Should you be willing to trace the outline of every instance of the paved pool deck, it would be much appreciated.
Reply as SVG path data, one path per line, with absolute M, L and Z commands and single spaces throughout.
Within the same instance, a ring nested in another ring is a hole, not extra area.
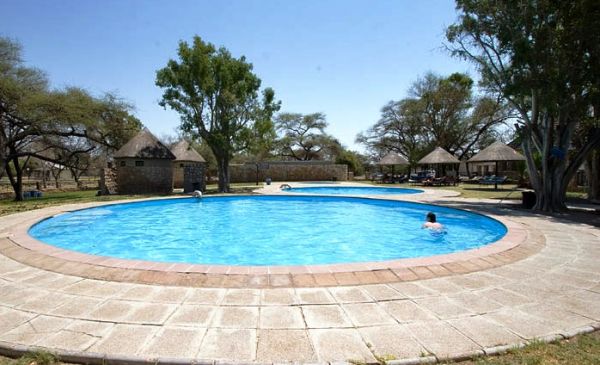
M 375 363 L 382 358 L 398 363 L 430 362 L 448 358 L 462 358 L 496 352 L 536 339 L 554 340 L 600 329 L 600 229 L 589 223 L 598 221 L 597 216 L 572 214 L 550 217 L 508 207 L 492 200 L 461 199 L 438 188 L 408 199 L 474 210 L 497 217 L 526 234 L 515 236 L 518 244 L 501 252 L 438 264 L 406 263 L 395 268 L 332 272 L 276 273 L 185 272 L 179 267 L 113 267 L 114 261 L 92 263 L 54 256 L 19 245 L 21 231 L 33 221 L 64 211 L 66 207 L 55 207 L 0 217 L 0 353 L 17 353 L 37 346 L 66 355 L 65 360 L 93 363 L 184 363 L 194 361 L 202 363 L 276 363 L 289 362 L 312 363 L 362 362 Z M 184 281 L 173 277 L 194 273 Z M 68 207 L 72 209 L 88 206 L 80 204 Z

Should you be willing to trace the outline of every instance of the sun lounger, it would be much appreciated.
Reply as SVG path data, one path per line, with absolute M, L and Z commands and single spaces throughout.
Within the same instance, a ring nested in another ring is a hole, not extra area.
M 504 184 L 507 180 L 507 176 L 496 176 L 492 175 L 492 176 L 482 178 L 479 182 L 479 184 L 493 185 L 498 184 Z

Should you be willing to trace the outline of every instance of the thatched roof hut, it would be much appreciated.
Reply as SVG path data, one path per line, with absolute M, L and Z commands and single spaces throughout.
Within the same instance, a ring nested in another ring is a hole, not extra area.
M 524 161 L 525 157 L 510 147 L 499 141 L 494 142 L 494 143 L 482 150 L 466 162 L 468 163 L 479 162 L 487 162 L 510 161 Z
M 460 161 L 456 157 L 440 147 L 437 147 L 430 153 L 417 162 L 420 164 L 427 164 L 431 165 L 440 164 L 460 164 Z
M 175 162 L 186 161 L 204 163 L 206 162 L 204 158 L 194 149 L 190 145 L 186 140 L 181 140 L 172 147 L 171 151 L 175 156 Z
M 467 161 L 468 163 L 489 162 L 495 162 L 495 166 L 494 173 L 498 175 L 498 161 L 522 161 L 526 160 L 524 156 L 505 144 L 499 141 L 496 141 L 489 146 L 482 150 L 477 154 Z M 496 190 L 498 186 L 498 180 L 497 177 L 494 181 L 494 186 Z
M 114 155 L 115 159 L 124 158 L 151 159 L 166 159 L 173 160 L 177 157 L 162 143 L 146 128 L 145 128 L 119 149 Z
M 405 158 L 397 153 L 393 152 L 391 152 L 387 154 L 376 163 L 379 165 L 408 165 L 409 163 Z
M 120 194 L 143 193 L 168 193 L 172 192 L 173 186 L 173 171 L 172 162 L 175 158 L 174 154 L 151 133 L 148 129 L 145 128 L 124 145 L 120 150 L 115 153 L 117 190 Z

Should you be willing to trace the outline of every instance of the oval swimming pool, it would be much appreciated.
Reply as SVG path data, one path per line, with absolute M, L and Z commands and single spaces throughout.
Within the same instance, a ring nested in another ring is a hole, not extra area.
M 369 187 L 347 186 L 324 186 L 320 187 L 294 187 L 282 190 L 286 192 L 306 194 L 327 195 L 376 195 L 411 194 L 422 193 L 424 190 L 404 188 L 380 187 Z
M 41 221 L 30 228 L 29 234 L 38 240 L 69 250 L 112 257 L 167 262 L 238 265 L 307 265 L 389 260 L 449 253 L 475 248 L 499 240 L 507 231 L 502 223 L 483 215 L 450 208 L 406 202 L 350 197 L 302 196 L 233 196 L 158 200 L 110 205 L 70 212 Z M 421 226 L 428 211 L 434 211 L 447 229 L 447 234 L 433 234 Z

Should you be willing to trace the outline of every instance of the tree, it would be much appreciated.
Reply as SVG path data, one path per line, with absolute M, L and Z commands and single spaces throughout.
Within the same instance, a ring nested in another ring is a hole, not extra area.
M 335 160 L 335 164 L 346 164 L 349 171 L 354 173 L 354 176 L 362 176 L 365 172 L 365 168 L 368 164 L 368 160 L 367 157 L 355 151 L 348 150 L 344 148 L 338 154 Z
M 482 83 L 489 91 L 497 93 L 519 113 L 518 129 L 531 183 L 536 193 L 537 200 L 534 209 L 549 212 L 566 210 L 565 201 L 567 186 L 581 164 L 600 143 L 600 126 L 598 116 L 600 109 L 600 33 L 600 3 L 594 0 L 554 1 L 544 0 L 517 2 L 496 2 L 469 0 L 457 0 L 457 7 L 460 12 L 459 21 L 447 29 L 447 38 L 451 43 L 450 50 L 454 55 L 471 61 L 477 65 L 482 77 Z M 583 142 L 577 150 L 572 149 L 572 143 L 578 129 L 587 119 L 592 125 L 581 138 Z M 535 155 L 542 157 L 539 166 L 535 162 Z
M 163 88 L 163 96 L 159 104 L 164 107 L 168 106 L 181 115 L 181 127 L 184 132 L 190 134 L 195 138 L 202 138 L 210 147 L 217 161 L 219 180 L 218 187 L 220 192 L 229 192 L 229 163 L 235 153 L 249 148 L 252 142 L 253 128 L 261 129 L 279 108 L 279 103 L 275 101 L 274 91 L 269 88 L 262 91 L 262 100 L 259 100 L 260 79 L 252 72 L 252 66 L 243 56 L 238 59 L 233 57 L 228 50 L 222 47 L 217 49 L 210 43 L 205 42 L 198 36 L 194 36 L 192 46 L 181 40 L 178 50 L 179 61 L 169 60 L 167 66 L 157 71 L 156 85 Z
M 412 168 L 427 153 L 439 146 L 462 159 L 471 155 L 482 139 L 487 136 L 510 116 L 503 104 L 486 96 L 474 97 L 472 91 L 473 80 L 465 74 L 457 73 L 444 77 L 429 73 L 413 84 L 409 92 L 410 97 L 397 101 L 391 101 L 382 108 L 380 120 L 367 131 L 357 136 L 357 142 L 366 144 L 373 154 L 380 156 L 390 151 L 395 151 L 406 157 Z
M 391 101 L 381 109 L 381 119 L 377 122 L 365 132 L 360 133 L 356 138 L 356 142 L 366 145 L 371 154 L 380 158 L 389 151 L 394 151 L 406 157 L 411 167 L 416 166 L 418 160 L 425 154 L 431 143 L 430 139 L 420 117 L 420 109 L 418 101 L 411 99 L 405 99 L 398 101 Z
M 108 125 L 106 119 L 108 115 L 112 115 L 109 106 L 115 106 L 110 101 L 96 99 L 84 90 L 72 87 L 64 90 L 49 90 L 47 78 L 40 70 L 24 66 L 20 56 L 21 48 L 17 42 L 4 38 L 0 38 L 0 166 L 6 173 L 15 193 L 15 200 L 22 200 L 23 161 L 28 161 L 32 157 L 41 160 L 66 166 L 74 155 L 91 153 L 98 145 L 109 143 L 120 123 Z
M 283 136 L 278 140 L 280 155 L 291 159 L 303 161 L 323 159 L 324 156 L 331 157 L 336 154 L 334 150 L 341 146 L 339 142 L 324 131 L 328 124 L 323 113 L 316 113 L 304 115 L 297 113 L 280 113 L 276 118 L 275 127 Z

